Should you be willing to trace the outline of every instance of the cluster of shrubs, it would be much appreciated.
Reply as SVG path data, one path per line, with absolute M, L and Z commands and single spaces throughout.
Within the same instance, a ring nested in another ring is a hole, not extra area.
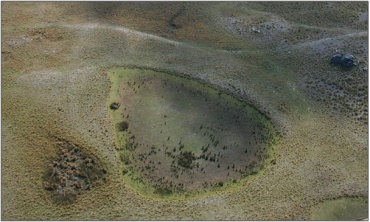
M 95 156 L 83 153 L 80 147 L 73 145 L 66 141 L 58 141 L 56 145 L 60 148 L 59 154 L 57 159 L 49 163 L 43 183 L 44 189 L 50 192 L 56 202 L 65 204 L 74 202 L 79 194 L 96 186 L 105 182 L 106 180 L 105 174 L 108 172 L 105 169 L 100 167 Z

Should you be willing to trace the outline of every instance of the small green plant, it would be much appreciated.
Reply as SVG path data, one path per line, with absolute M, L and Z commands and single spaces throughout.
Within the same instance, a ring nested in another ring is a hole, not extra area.
M 117 122 L 116 127 L 118 131 L 125 131 L 127 130 L 129 126 L 128 122 L 124 121 L 118 123 Z

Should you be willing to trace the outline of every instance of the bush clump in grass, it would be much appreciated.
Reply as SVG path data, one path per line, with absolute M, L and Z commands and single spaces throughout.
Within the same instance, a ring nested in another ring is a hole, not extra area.
M 106 181 L 105 173 L 107 175 L 107 170 L 101 167 L 96 157 L 92 155 L 88 155 L 82 152 L 81 148 L 66 141 L 58 139 L 57 145 L 60 149 L 58 157 L 48 165 L 45 176 L 44 175 L 43 187 L 46 191 L 50 192 L 55 202 L 59 204 L 70 204 L 74 202 L 79 194 L 87 190 L 89 190 L 93 187 Z

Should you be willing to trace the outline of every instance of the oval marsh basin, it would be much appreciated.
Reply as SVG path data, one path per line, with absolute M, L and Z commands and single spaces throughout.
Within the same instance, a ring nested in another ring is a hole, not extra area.
M 113 102 L 121 103 L 119 108 L 111 111 L 115 128 L 117 149 L 120 154 L 123 165 L 123 172 L 138 181 L 148 184 L 158 190 L 172 191 L 190 191 L 206 188 L 223 186 L 225 182 L 234 181 L 252 174 L 255 174 L 265 166 L 266 160 L 271 157 L 271 148 L 275 140 L 276 135 L 272 123 L 260 112 L 252 106 L 225 93 L 217 90 L 203 83 L 172 75 L 148 70 L 119 68 L 109 70 L 112 86 L 108 107 Z

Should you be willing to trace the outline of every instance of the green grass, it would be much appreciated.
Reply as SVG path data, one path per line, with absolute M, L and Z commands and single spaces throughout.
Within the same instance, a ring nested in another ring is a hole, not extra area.
M 312 220 L 332 220 L 336 221 L 345 220 L 357 220 L 368 219 L 368 200 L 364 198 L 339 198 L 341 199 L 329 200 L 325 201 L 315 206 L 312 211 Z

